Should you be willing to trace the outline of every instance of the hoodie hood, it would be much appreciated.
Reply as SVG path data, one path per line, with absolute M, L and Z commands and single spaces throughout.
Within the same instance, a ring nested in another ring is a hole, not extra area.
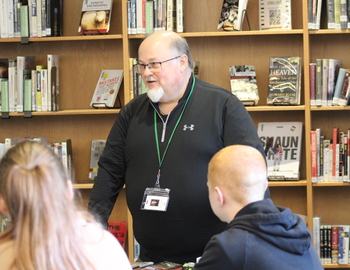
M 302 255 L 308 250 L 311 244 L 311 235 L 303 220 L 297 215 L 292 213 L 288 208 L 279 207 L 274 205 L 270 198 L 262 201 L 251 203 L 239 211 L 233 221 L 229 223 L 228 227 L 233 227 L 250 232 L 255 235 L 277 247 L 287 252 L 295 254 Z

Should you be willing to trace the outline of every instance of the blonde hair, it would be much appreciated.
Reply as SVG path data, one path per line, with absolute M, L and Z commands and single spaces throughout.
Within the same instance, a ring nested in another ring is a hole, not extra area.
M 10 240 L 14 240 L 15 256 L 13 268 L 20 270 L 63 270 L 94 269 L 85 251 L 82 230 L 83 212 L 79 212 L 74 201 L 68 197 L 68 181 L 61 161 L 48 146 L 35 142 L 27 141 L 18 144 L 9 150 L 2 159 L 0 163 L 0 193 L 3 197 L 8 210 L 8 214 L 12 224 L 8 230 L 0 236 L 0 243 L 6 242 Z
M 267 186 L 267 174 L 265 161 L 261 153 L 256 149 L 250 146 L 240 145 L 234 145 L 224 148 L 214 155 L 209 164 L 208 171 L 208 184 L 213 187 L 218 186 L 225 189 L 231 198 L 241 204 L 247 204 L 264 198 L 264 194 Z

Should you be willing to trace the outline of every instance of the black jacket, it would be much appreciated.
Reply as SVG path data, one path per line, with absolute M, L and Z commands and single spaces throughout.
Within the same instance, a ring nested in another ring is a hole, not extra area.
M 217 218 L 211 210 L 206 183 L 208 163 L 214 154 L 225 146 L 236 144 L 250 145 L 257 148 L 264 155 L 262 146 L 258 137 L 254 123 L 243 105 L 231 92 L 196 79 L 192 95 L 183 114 L 166 152 L 161 169 L 160 187 L 170 189 L 170 198 L 167 212 L 140 210 L 143 195 L 146 187 L 154 187 L 159 166 L 155 140 L 154 123 L 154 117 L 156 118 L 158 133 L 160 141 L 163 128 L 163 122 L 158 114 L 154 115 L 155 107 L 158 111 L 157 104 L 151 104 L 146 94 L 137 97 L 123 107 L 110 133 L 103 153 L 99 162 L 99 172 L 92 191 L 89 207 L 99 214 L 106 223 L 120 190 L 126 184 L 127 203 L 132 215 L 134 234 L 141 246 L 141 259 L 156 262 L 166 260 L 180 263 L 194 261 L 196 257 L 201 255 L 206 244 L 213 235 L 222 231 L 227 226 Z M 191 89 L 193 78 L 192 78 L 184 95 L 171 113 L 167 122 L 164 142 L 159 142 L 160 148 L 160 156 L 162 157 L 174 128 L 180 116 Z
M 319 270 L 323 269 L 320 261 L 313 247 L 310 233 L 303 220 L 297 215 L 292 213 L 288 208 L 276 207 L 270 199 L 266 199 L 248 205 L 242 209 L 228 225 L 225 231 L 213 237 L 207 245 L 202 257 L 194 270 L 212 270 L 216 269 L 225 270 L 246 270 L 250 269 L 269 270 Z

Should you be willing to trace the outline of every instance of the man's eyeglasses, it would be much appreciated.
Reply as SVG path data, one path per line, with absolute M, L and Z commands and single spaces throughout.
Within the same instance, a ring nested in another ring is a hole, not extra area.
M 153 62 L 146 64 L 135 64 L 135 65 L 137 69 L 138 73 L 143 74 L 145 70 L 147 66 L 149 70 L 153 72 L 157 72 L 161 70 L 162 68 L 162 64 L 169 61 L 174 60 L 180 57 L 181 56 L 178 56 L 164 61 L 158 62 Z

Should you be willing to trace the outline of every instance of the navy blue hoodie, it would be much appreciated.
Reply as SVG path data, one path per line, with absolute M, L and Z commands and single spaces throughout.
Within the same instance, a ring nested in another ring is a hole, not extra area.
M 274 206 L 273 202 L 269 199 L 265 199 L 248 205 L 239 211 L 236 216 L 228 225 L 225 231 L 211 238 L 206 247 L 202 257 L 196 265 L 195 270 L 215 270 L 236 269 L 243 270 L 247 269 L 272 270 L 281 270 L 296 269 L 300 270 L 323 269 L 319 259 L 312 245 L 311 235 L 303 220 L 298 215 L 291 213 L 290 209 Z

